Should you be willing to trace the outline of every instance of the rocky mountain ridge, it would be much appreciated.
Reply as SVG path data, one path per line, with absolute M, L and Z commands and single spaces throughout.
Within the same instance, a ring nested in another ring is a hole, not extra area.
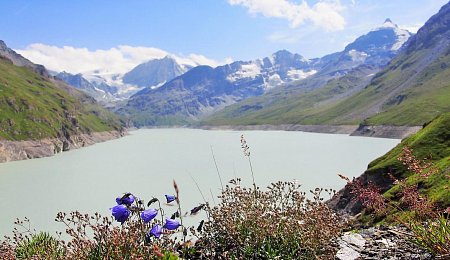
M 46 77 L 50 76 L 49 75 L 47 71 L 43 65 L 41 65 L 35 64 L 30 61 L 14 51 L 7 46 L 4 41 L 0 40 L 0 56 L 4 57 L 11 61 L 15 66 L 22 67 L 26 67 L 37 73 L 42 76 Z

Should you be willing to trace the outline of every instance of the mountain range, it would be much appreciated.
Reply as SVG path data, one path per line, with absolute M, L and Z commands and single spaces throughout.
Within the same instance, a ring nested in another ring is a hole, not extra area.
M 136 125 L 171 124 L 184 124 L 200 118 L 228 105 L 232 104 L 249 97 L 261 95 L 267 90 L 278 86 L 284 83 L 305 78 L 315 73 L 312 67 L 312 63 L 297 54 L 292 54 L 287 51 L 279 51 L 269 57 L 252 61 L 239 61 L 214 68 L 207 66 L 198 66 L 164 84 L 157 88 L 148 87 L 138 92 L 129 99 L 126 105 L 117 111 L 122 114 L 131 116 Z
M 268 57 L 251 61 L 238 61 L 214 68 L 205 66 L 196 67 L 157 88 L 148 87 L 131 96 L 126 105 L 117 109 L 118 113 L 129 116 L 136 126 L 168 124 L 189 124 L 203 119 L 235 103 L 245 104 L 246 100 L 253 97 L 274 97 L 268 99 L 270 104 L 272 99 L 283 102 L 279 97 L 280 91 L 295 92 L 301 92 L 310 91 L 323 86 L 329 81 L 333 79 L 344 77 L 348 74 L 353 75 L 357 73 L 366 72 L 365 76 L 373 74 L 383 67 L 394 57 L 411 35 L 408 31 L 400 29 L 388 19 L 381 26 L 358 38 L 346 47 L 343 51 L 315 59 L 306 59 L 300 55 L 283 50 L 277 52 Z M 256 104 L 254 108 L 262 108 L 267 104 Z M 245 111 L 252 107 L 245 106 L 238 111 Z M 358 81 L 366 83 L 366 77 Z
M 172 55 L 168 55 L 159 59 L 151 59 L 143 63 L 138 65 L 126 73 L 112 73 L 107 68 L 76 74 L 72 74 L 66 71 L 60 72 L 53 72 L 53 75 L 71 85 L 83 91 L 97 100 L 105 104 L 110 104 L 127 99 L 132 95 L 141 90 L 147 87 L 151 88 L 155 88 L 160 86 L 178 76 L 186 72 L 192 68 L 199 65 L 197 62 L 190 60 L 184 60 Z

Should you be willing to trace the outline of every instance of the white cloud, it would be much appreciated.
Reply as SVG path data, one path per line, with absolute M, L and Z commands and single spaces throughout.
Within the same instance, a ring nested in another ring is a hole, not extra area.
M 345 25 L 345 18 L 339 13 L 345 9 L 338 0 L 334 1 L 320 1 L 312 6 L 309 6 L 306 1 L 297 4 L 286 0 L 228 0 L 229 4 L 234 5 L 240 5 L 248 8 L 249 13 L 254 15 L 261 14 L 266 17 L 271 17 L 285 19 L 289 21 L 291 27 L 295 28 L 303 24 L 308 21 L 328 31 L 335 31 L 344 29 Z
M 198 54 L 189 54 L 188 56 L 174 55 L 160 49 L 148 47 L 135 47 L 126 45 L 122 45 L 105 50 L 96 50 L 92 51 L 85 48 L 76 48 L 69 46 L 59 47 L 38 43 L 27 46 L 24 50 L 14 50 L 33 62 L 39 64 L 43 65 L 49 69 L 59 72 L 64 71 L 72 73 L 84 73 L 98 70 L 110 73 L 125 73 L 141 63 L 154 59 L 159 59 L 169 55 L 175 58 L 181 64 L 194 66 L 199 65 L 209 65 L 214 67 L 229 61 L 229 57 L 223 62 L 218 62 Z

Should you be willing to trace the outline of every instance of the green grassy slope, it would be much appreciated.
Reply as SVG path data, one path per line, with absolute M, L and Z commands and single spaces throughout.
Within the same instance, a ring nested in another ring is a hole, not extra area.
M 90 98 L 78 91 L 70 89 L 71 95 L 62 88 L 57 86 L 60 82 L 57 83 L 26 68 L 14 66 L 9 60 L 0 57 L 0 139 L 15 140 L 20 140 L 37 139 L 67 136 L 80 133 L 86 133 L 121 129 L 123 124 L 112 114 L 99 106 Z
M 379 124 L 404 125 L 408 124 L 419 125 L 429 120 L 435 116 L 441 113 L 450 111 L 450 56 L 448 55 L 450 51 L 450 47 L 448 47 L 445 55 L 440 57 L 432 63 L 424 70 L 418 74 L 415 80 L 415 84 L 411 88 L 400 93 L 384 105 L 383 112 L 370 117 L 367 120 L 369 124 Z M 402 74 L 401 67 L 393 71 Z M 404 64 L 408 64 L 407 60 Z
M 386 183 L 390 182 L 387 173 L 391 173 L 398 178 L 407 178 L 409 183 L 417 183 L 421 188 L 421 192 L 429 196 L 432 200 L 445 207 L 450 206 L 450 191 L 447 189 L 450 188 L 450 179 L 445 175 L 450 175 L 450 113 L 444 113 L 438 117 L 417 133 L 405 139 L 398 145 L 386 154 L 370 163 L 368 169 L 365 173 L 368 179 L 373 179 L 378 176 L 382 175 Z M 431 156 L 431 160 L 439 170 L 436 174 L 430 176 L 428 179 L 419 181 L 415 176 L 411 176 L 411 172 L 406 169 L 398 159 L 404 146 L 412 148 L 414 156 L 419 159 L 428 158 Z M 394 198 L 399 189 L 398 185 L 395 185 L 386 191 L 385 195 Z M 379 180 L 378 182 L 384 182 Z

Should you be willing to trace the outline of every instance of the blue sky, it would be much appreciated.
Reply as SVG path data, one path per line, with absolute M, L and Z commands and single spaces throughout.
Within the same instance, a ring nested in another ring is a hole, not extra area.
M 34 53 L 32 44 L 39 44 L 41 49 L 49 46 L 61 48 L 67 46 L 92 52 L 102 50 L 110 50 L 119 46 L 142 47 L 150 47 L 184 57 L 194 54 L 201 58 L 222 62 L 233 60 L 248 60 L 267 56 L 278 50 L 283 49 L 298 53 L 308 58 L 312 58 L 342 50 L 344 46 L 356 38 L 383 23 L 386 18 L 390 18 L 401 27 L 415 30 L 448 1 L 441 0 L 351 0 L 329 1 L 259 0 L 140 0 L 129 1 L 109 0 L 46 1 L 42 0 L 0 0 L 0 39 L 4 40 L 11 48 L 18 50 L 29 50 L 28 54 L 39 63 L 51 63 L 48 57 L 44 58 Z

